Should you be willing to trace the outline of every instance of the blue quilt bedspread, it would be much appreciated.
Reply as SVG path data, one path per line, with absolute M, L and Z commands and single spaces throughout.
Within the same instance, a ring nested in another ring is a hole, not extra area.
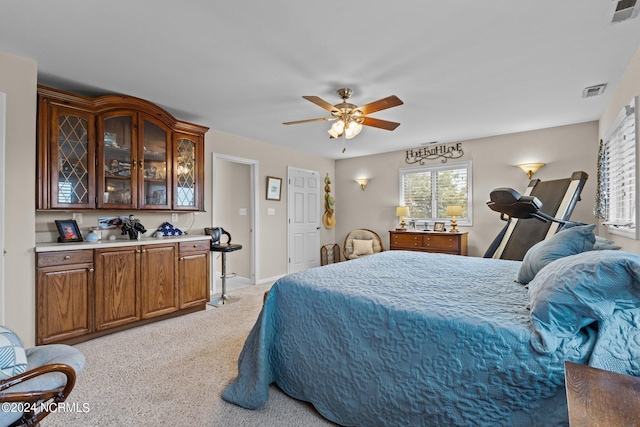
M 548 426 L 568 424 L 564 384 L 564 360 L 587 363 L 598 342 L 596 328 L 585 328 L 550 354 L 539 354 L 529 345 L 532 332 L 526 287 L 514 282 L 521 262 L 401 251 L 389 251 L 367 257 L 288 275 L 275 283 L 240 355 L 238 376 L 222 393 L 224 400 L 255 410 L 266 403 L 270 384 L 275 383 L 290 396 L 313 404 L 324 417 L 344 426 L 368 426 L 539 425 Z

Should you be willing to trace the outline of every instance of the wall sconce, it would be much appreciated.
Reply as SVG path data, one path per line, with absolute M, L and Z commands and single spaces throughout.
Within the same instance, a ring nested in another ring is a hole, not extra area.
M 355 179 L 355 180 L 361 187 L 363 191 L 364 191 L 367 184 L 370 180 L 369 178 L 358 178 L 360 179 Z
M 396 209 L 396 216 L 400 216 L 401 218 L 400 227 L 396 229 L 399 230 L 403 230 L 407 229 L 405 227 L 406 223 L 405 222 L 404 217 L 409 215 L 409 208 L 406 206 L 398 206 Z
M 446 209 L 446 215 L 452 217 L 451 224 L 450 232 L 456 233 L 460 231 L 457 229 L 457 225 L 456 218 L 458 216 L 462 216 L 463 212 L 463 210 L 462 206 L 458 205 L 449 205 Z
M 529 179 L 531 179 L 532 175 L 536 173 L 541 167 L 545 166 L 545 163 L 520 163 L 522 164 L 517 164 L 516 167 L 520 168 L 522 171 L 526 173 Z

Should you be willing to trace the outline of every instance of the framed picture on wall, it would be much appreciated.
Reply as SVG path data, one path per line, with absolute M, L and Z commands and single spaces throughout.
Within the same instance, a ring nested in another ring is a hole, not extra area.
M 273 200 L 280 201 L 281 197 L 281 192 L 282 178 L 273 177 L 271 176 L 267 176 L 267 183 L 266 200 Z
M 55 220 L 56 225 L 59 233 L 58 241 L 63 243 L 70 242 L 82 242 L 83 239 L 77 224 L 75 220 Z

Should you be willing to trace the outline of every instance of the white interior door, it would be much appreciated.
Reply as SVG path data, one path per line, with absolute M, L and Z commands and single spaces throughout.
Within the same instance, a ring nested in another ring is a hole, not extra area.
M 320 179 L 319 172 L 305 170 L 289 167 L 288 172 L 288 260 L 288 273 L 306 270 L 320 265 L 319 256 L 320 228 L 321 224 L 320 219 Z

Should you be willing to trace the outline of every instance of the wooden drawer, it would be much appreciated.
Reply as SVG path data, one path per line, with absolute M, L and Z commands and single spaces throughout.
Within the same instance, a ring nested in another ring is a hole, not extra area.
M 63 265 L 81 264 L 88 263 L 93 263 L 93 250 L 76 250 L 72 251 L 59 251 L 42 253 L 38 253 L 37 260 L 37 267 L 45 267 Z
M 415 247 L 421 247 L 423 243 L 422 238 L 424 236 L 412 234 L 403 234 L 397 233 L 399 234 L 392 234 L 391 238 L 391 242 L 390 242 L 392 246 Z
M 456 251 L 456 252 L 460 250 L 460 240 L 458 236 L 434 235 L 424 235 L 423 238 L 423 247 L 427 249 L 433 249 L 449 251 Z
M 203 241 L 180 242 L 179 245 L 179 253 L 194 252 L 210 251 L 210 240 L 201 240 Z

